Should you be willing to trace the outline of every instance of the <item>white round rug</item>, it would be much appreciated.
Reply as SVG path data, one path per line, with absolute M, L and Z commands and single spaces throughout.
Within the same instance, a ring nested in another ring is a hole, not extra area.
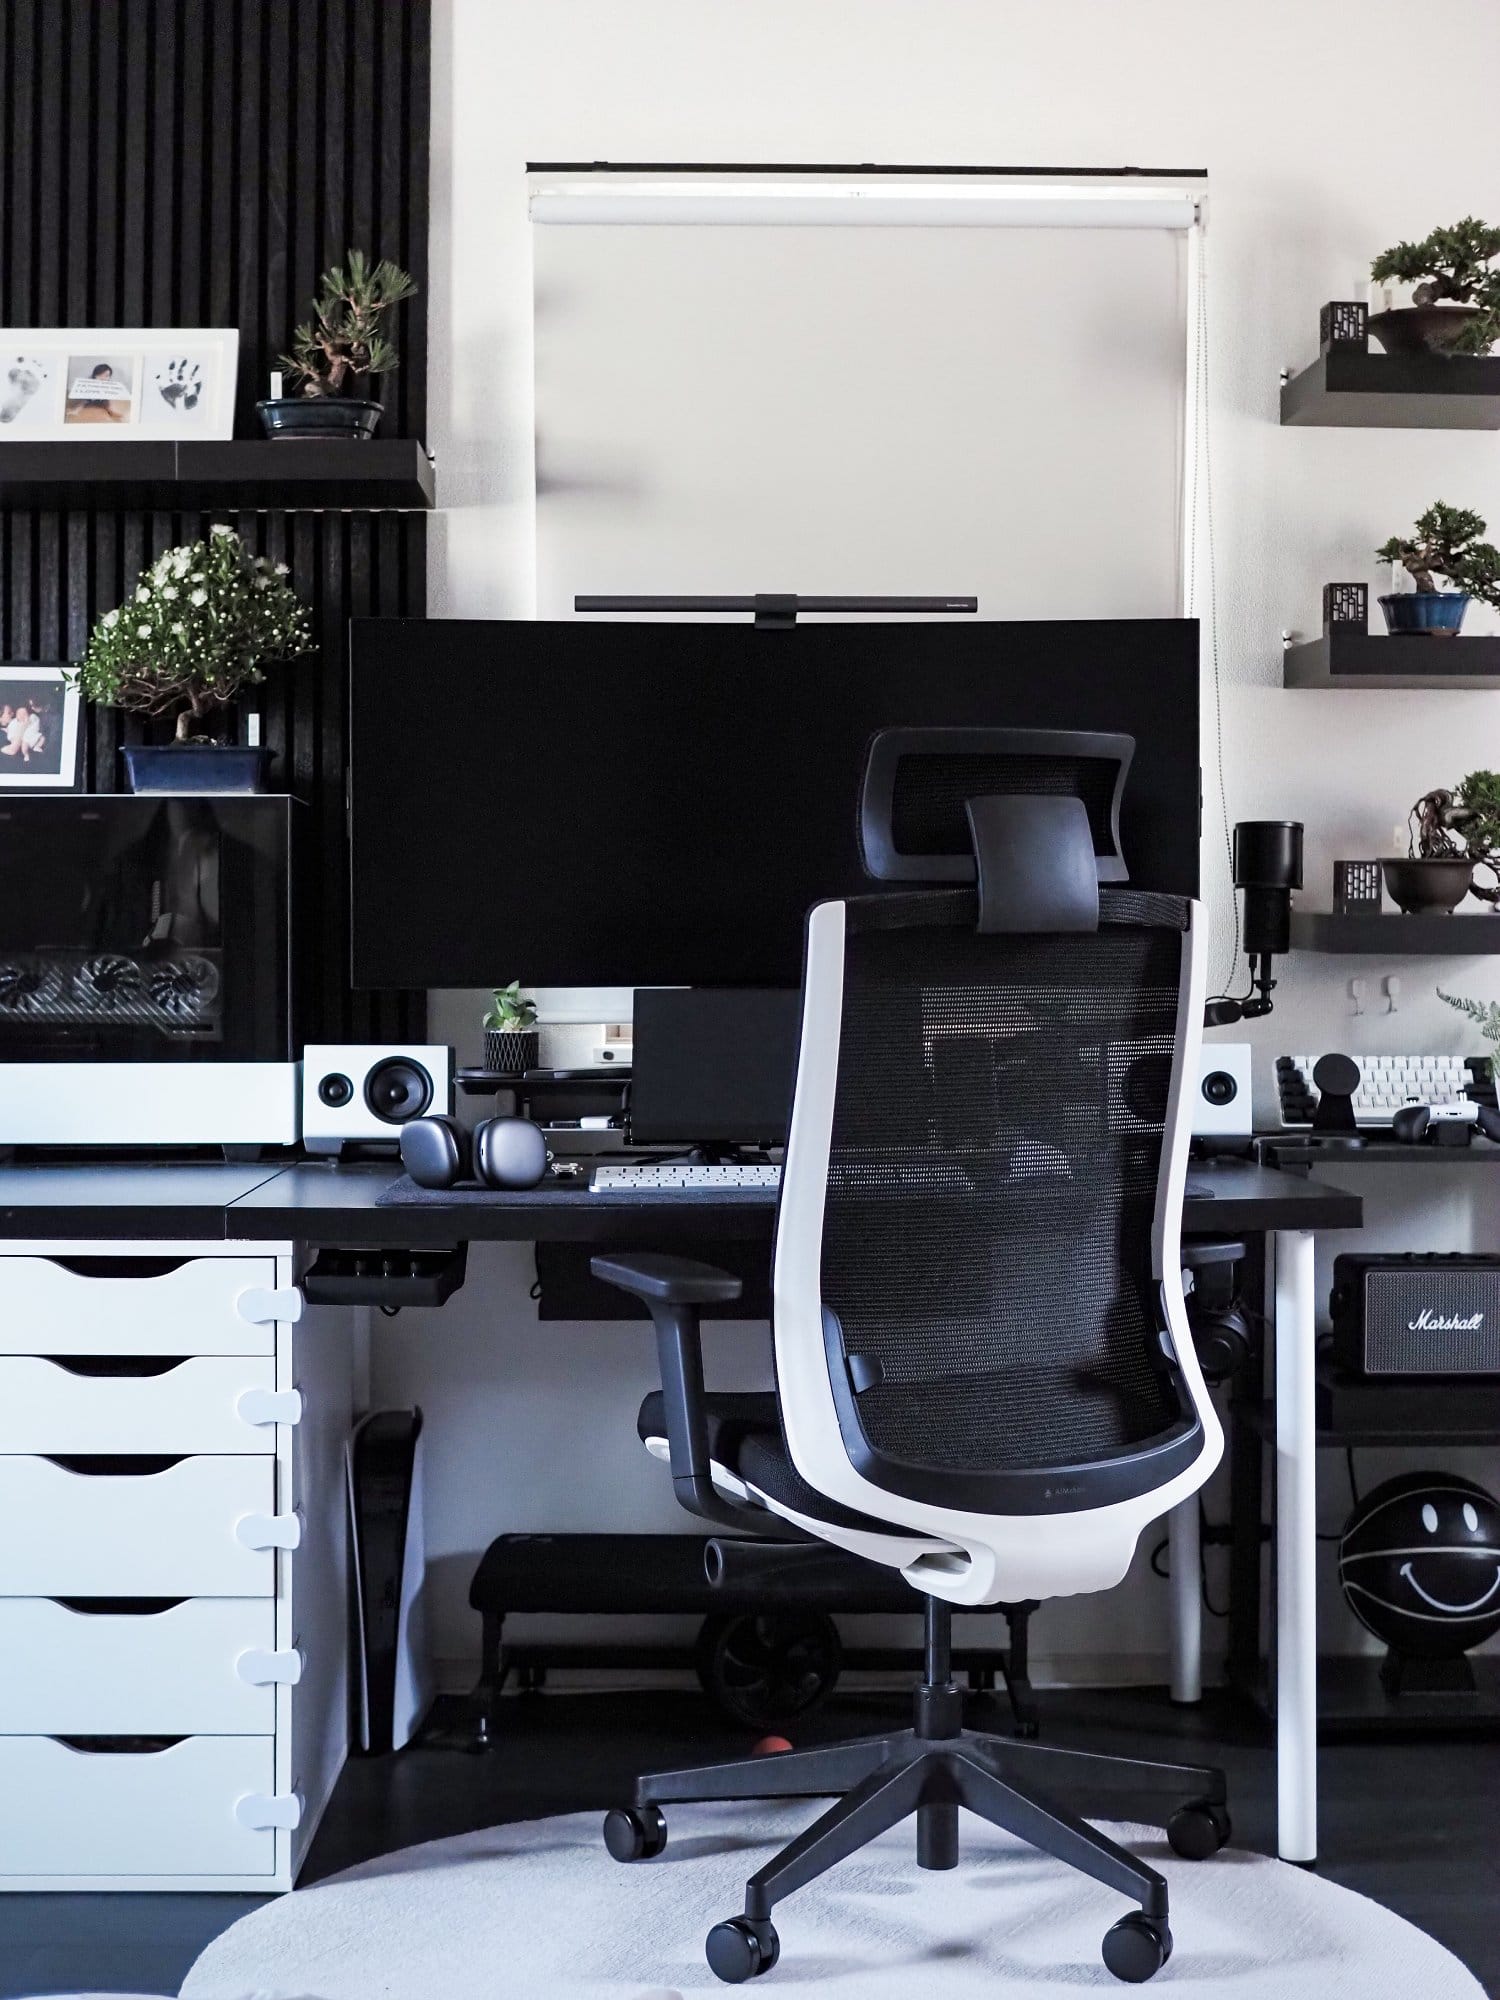
M 501 1826 L 396 1852 L 264 1905 L 209 1944 L 186 1978 L 181 2000 L 668 2000 L 726 1990 L 707 1969 L 702 1943 L 711 1924 L 742 1909 L 744 1879 L 818 1812 L 815 1802 L 765 1806 L 679 1806 L 670 1810 L 670 1844 L 659 1859 L 621 1866 L 604 1853 L 599 1812 Z M 962 1813 L 960 1867 L 940 1874 L 917 1869 L 910 1821 L 776 1908 L 780 1963 L 747 1993 L 846 2000 L 1045 2000 L 1074 1991 L 1125 1993 L 1100 1962 L 1100 1941 L 1127 1901 Z M 1201 1865 L 1176 1859 L 1159 1830 L 1127 1825 L 1109 1831 L 1169 1877 L 1175 1954 L 1146 1990 L 1192 2000 L 1485 2000 L 1479 1983 L 1448 1951 L 1393 1913 L 1312 1873 L 1234 1848 Z

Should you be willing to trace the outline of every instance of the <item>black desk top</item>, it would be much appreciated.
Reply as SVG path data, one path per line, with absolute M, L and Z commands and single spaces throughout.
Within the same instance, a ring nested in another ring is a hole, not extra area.
M 0 1169 L 0 1239 L 151 1239 L 271 1241 L 410 1247 L 494 1240 L 638 1243 L 647 1236 L 664 1246 L 708 1239 L 754 1241 L 770 1236 L 775 1191 L 678 1202 L 661 1196 L 624 1197 L 591 1195 L 581 1183 L 415 1204 L 383 1202 L 400 1175 L 395 1165 L 309 1162 L 255 1166 L 163 1163 L 148 1164 L 23 1165 Z M 1192 1162 L 1183 1227 L 1190 1234 L 1358 1228 L 1363 1220 L 1361 1198 L 1324 1182 L 1242 1161 Z

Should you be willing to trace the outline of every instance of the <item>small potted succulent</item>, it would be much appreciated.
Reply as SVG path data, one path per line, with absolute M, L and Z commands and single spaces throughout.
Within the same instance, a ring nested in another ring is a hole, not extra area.
M 1419 516 L 1411 536 L 1393 536 L 1375 552 L 1378 559 L 1400 566 L 1410 577 L 1415 588 L 1406 592 L 1393 591 L 1379 597 L 1389 633 L 1458 636 L 1469 602 L 1476 600 L 1500 610 L 1500 550 L 1481 539 L 1487 523 L 1473 510 L 1452 507 L 1438 501 Z M 1438 579 L 1443 579 L 1450 587 L 1441 589 Z
M 1493 905 L 1500 900 L 1500 888 L 1482 885 L 1473 879 L 1475 868 L 1486 867 L 1500 880 L 1500 774 L 1482 769 L 1468 774 L 1455 789 L 1434 789 L 1415 802 L 1408 816 L 1408 856 L 1387 858 L 1381 861 L 1386 887 L 1402 912 L 1416 914 L 1452 913 L 1469 893 Z
M 516 980 L 492 993 L 492 1004 L 483 1021 L 485 1068 L 495 1075 L 517 1076 L 537 1066 L 539 1055 L 538 1011 L 535 1002 L 521 993 L 520 982 Z
M 82 659 L 69 669 L 69 678 L 88 701 L 174 725 L 171 743 L 129 744 L 121 747 L 130 790 L 155 793 L 258 791 L 264 783 L 268 752 L 221 741 L 232 719 L 232 705 L 243 688 L 264 680 L 264 663 L 313 650 L 309 612 L 285 581 L 287 566 L 252 554 L 234 529 L 220 523 L 201 541 L 166 550 L 140 577 L 125 602 L 97 620 Z
M 297 385 L 293 394 L 266 399 L 257 405 L 266 433 L 273 438 L 367 438 L 374 435 L 384 406 L 369 396 L 372 378 L 394 371 L 400 359 L 387 331 L 389 314 L 418 290 L 409 275 L 387 259 L 372 265 L 364 252 L 350 249 L 345 264 L 323 272 L 311 319 L 295 329 L 291 354 L 280 357 L 282 371 Z
M 1370 314 L 1368 328 L 1387 352 L 1485 355 L 1500 337 L 1500 228 L 1469 216 L 1451 227 L 1437 229 L 1419 243 L 1402 242 L 1382 252 L 1371 265 L 1372 283 L 1385 288 L 1386 309 Z M 1392 285 L 1411 286 L 1411 305 L 1392 308 L 1389 303 Z

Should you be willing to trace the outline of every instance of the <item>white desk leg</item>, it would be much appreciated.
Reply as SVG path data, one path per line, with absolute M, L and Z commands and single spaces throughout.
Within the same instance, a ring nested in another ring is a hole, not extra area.
M 1202 1602 L 1200 1582 L 1200 1517 L 1197 1493 L 1172 1510 L 1168 1515 L 1171 1613 L 1171 1699 L 1176 1704 L 1198 1703 L 1202 1696 Z
M 1317 1857 L 1317 1674 L 1315 1476 L 1316 1462 L 1314 1240 L 1310 1231 L 1282 1231 L 1275 1234 L 1275 1507 L 1277 1528 L 1276 1615 L 1276 1711 L 1279 1855 L 1290 1862 L 1311 1863 Z

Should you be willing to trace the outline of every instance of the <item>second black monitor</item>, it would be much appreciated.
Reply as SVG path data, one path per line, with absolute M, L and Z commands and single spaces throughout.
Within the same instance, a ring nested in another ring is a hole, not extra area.
M 800 997 L 796 990 L 732 989 L 644 989 L 635 993 L 633 1032 L 634 1050 L 630 1108 L 630 1136 L 638 1145 L 682 1144 L 780 1146 L 786 1141 L 799 1039 Z

